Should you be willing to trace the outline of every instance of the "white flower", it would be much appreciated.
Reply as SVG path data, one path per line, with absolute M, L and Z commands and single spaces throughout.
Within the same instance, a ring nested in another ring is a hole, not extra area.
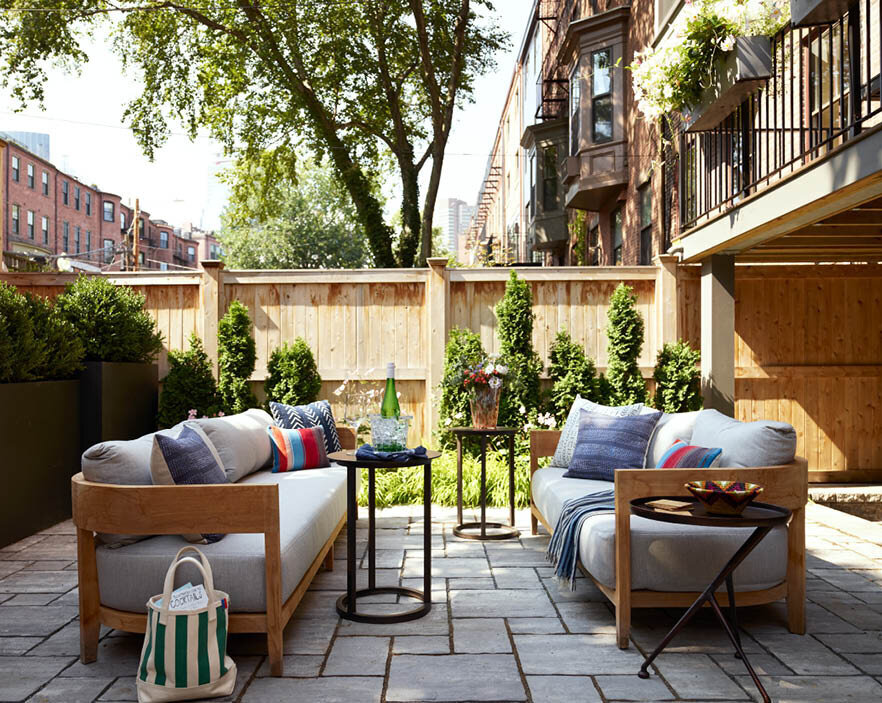
M 497 363 L 496 366 L 496 372 L 501 375 L 505 375 L 507 374 L 509 370 L 507 366 Z
M 730 35 L 722 41 L 720 45 L 720 49 L 725 52 L 729 52 L 735 48 L 736 38 L 732 35 Z
M 452 419 L 451 417 L 447 417 L 444 422 L 445 426 L 450 426 L 452 423 Z
M 494 376 L 489 379 L 488 384 L 491 388 L 496 389 L 500 387 L 502 383 L 502 381 L 498 376 Z
M 455 413 L 453 417 L 456 419 L 463 419 L 464 415 L 465 414 L 461 411 L 456 413 Z
M 488 363 L 485 369 L 486 373 L 489 374 L 493 374 L 495 370 L 495 365 L 491 362 L 492 363 Z
M 519 413 L 522 415 L 526 414 L 526 409 L 524 405 L 522 403 L 519 408 Z

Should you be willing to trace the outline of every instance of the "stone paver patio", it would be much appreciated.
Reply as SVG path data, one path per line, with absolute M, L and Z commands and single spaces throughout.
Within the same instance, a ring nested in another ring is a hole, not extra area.
M 527 511 L 519 511 L 520 541 L 478 543 L 452 538 L 453 510 L 436 507 L 433 513 L 434 608 L 429 616 L 417 621 L 392 625 L 358 624 L 336 618 L 333 603 L 345 585 L 345 539 L 338 542 L 336 570 L 320 573 L 285 633 L 285 679 L 268 678 L 263 637 L 231 635 L 230 650 L 240 668 L 236 692 L 229 700 L 243 703 L 465 701 L 531 701 L 535 703 L 613 701 L 750 701 L 757 693 L 715 621 L 705 612 L 658 660 L 648 681 L 636 677 L 643 652 L 650 651 L 678 615 L 676 611 L 654 610 L 635 611 L 632 648 L 624 651 L 615 648 L 613 611 L 596 589 L 581 580 L 575 593 L 559 591 L 544 558 L 547 536 L 530 537 Z M 775 701 L 882 701 L 882 526 L 811 504 L 808 531 L 808 633 L 804 638 L 787 633 L 783 604 L 740 609 L 744 645 Z M 0 701 L 82 703 L 136 700 L 133 676 L 143 638 L 110 630 L 103 633 L 97 662 L 86 666 L 78 663 L 78 644 L 75 537 L 70 523 L 63 523 L 0 551 Z M 421 586 L 423 526 L 417 506 L 383 510 L 378 521 L 378 582 Z M 370 606 L 380 612 L 395 607 L 379 595 Z M 364 550 L 365 528 L 359 530 L 359 548 Z

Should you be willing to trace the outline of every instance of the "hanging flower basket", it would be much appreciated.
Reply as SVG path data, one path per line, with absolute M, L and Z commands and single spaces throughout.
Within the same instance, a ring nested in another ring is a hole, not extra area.
M 703 131 L 714 128 L 736 109 L 749 95 L 764 85 L 771 75 L 771 39 L 765 36 L 735 37 L 734 48 L 721 56 L 716 64 L 711 85 L 705 89 L 700 102 L 693 108 L 688 108 L 683 112 L 688 132 Z

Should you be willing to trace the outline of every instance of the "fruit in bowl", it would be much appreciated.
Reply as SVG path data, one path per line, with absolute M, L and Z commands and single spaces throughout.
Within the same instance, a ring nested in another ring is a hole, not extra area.
M 685 484 L 686 488 L 702 503 L 709 514 L 719 515 L 736 516 L 741 514 L 747 505 L 751 502 L 763 491 L 763 487 L 757 484 L 733 481 L 690 481 Z

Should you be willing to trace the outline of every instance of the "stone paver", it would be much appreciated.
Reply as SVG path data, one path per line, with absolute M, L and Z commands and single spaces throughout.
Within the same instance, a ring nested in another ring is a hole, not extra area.
M 426 657 L 414 655 L 402 655 L 393 658 L 390 670 L 388 688 L 386 694 L 386 701 L 517 701 L 526 700 L 526 695 L 518 673 L 516 662 L 512 655 L 496 654 L 454 655 Z
M 345 587 L 345 538 L 338 539 L 334 572 L 320 572 L 284 633 L 285 678 L 270 677 L 264 635 L 231 634 L 228 647 L 238 666 L 237 690 L 219 703 L 246 703 L 472 701 L 551 703 L 614 701 L 747 701 L 759 698 L 741 662 L 732 656 L 732 647 L 709 611 L 701 613 L 657 660 L 647 681 L 636 677 L 643 655 L 657 644 L 682 611 L 636 609 L 632 614 L 632 646 L 625 651 L 616 647 L 614 610 L 591 582 L 581 577 L 574 592 L 557 585 L 544 554 L 548 536 L 529 536 L 527 511 L 518 511 L 519 539 L 484 544 L 452 537 L 455 510 L 437 508 L 432 526 L 433 608 L 427 617 L 405 623 L 378 625 L 339 620 L 334 603 Z M 807 636 L 788 634 L 785 603 L 739 609 L 743 644 L 776 703 L 882 700 L 882 530 L 866 523 L 838 522 L 831 513 L 810 505 Z M 80 664 L 74 537 L 70 523 L 64 523 L 0 551 L 0 701 L 39 703 L 133 702 L 137 700 L 134 678 L 143 637 L 102 629 L 97 663 Z M 422 507 L 400 506 L 379 513 L 377 541 L 380 583 L 422 588 Z M 409 605 L 383 594 L 360 601 L 360 608 L 389 613 Z M 365 555 L 367 532 L 360 526 L 356 539 L 359 558 Z

